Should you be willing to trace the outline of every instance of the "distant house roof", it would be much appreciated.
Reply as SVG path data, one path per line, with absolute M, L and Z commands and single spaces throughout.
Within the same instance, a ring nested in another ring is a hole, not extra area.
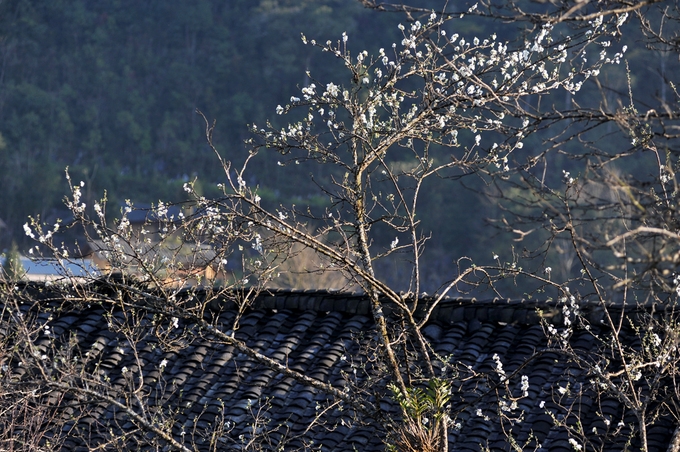
M 209 450 L 206 442 L 197 438 L 218 424 L 222 426 L 218 450 L 234 450 L 257 434 L 269 433 L 261 439 L 272 449 L 285 442 L 283 449 L 358 450 L 362 451 L 383 450 L 386 431 L 370 413 L 361 413 L 362 423 L 350 407 L 332 404 L 333 398 L 263 365 L 226 343 L 211 340 L 210 331 L 192 330 L 192 325 L 178 323 L 196 338 L 186 347 L 159 339 L 152 313 L 146 320 L 147 333 L 139 332 L 138 361 L 124 336 L 111 325 L 125 317 L 119 308 L 94 305 L 80 309 L 64 309 L 40 313 L 38 321 L 50 324 L 51 337 L 39 338 L 45 349 L 53 338 L 74 334 L 78 344 L 99 360 L 97 371 L 105 375 L 115 389 L 121 389 L 127 380 L 122 369 L 136 369 L 139 362 L 144 367 L 143 392 L 152 406 L 161 406 L 174 415 L 173 437 L 188 444 L 193 438 L 199 450 Z M 574 451 L 565 428 L 555 425 L 562 421 L 575 427 L 575 418 L 557 407 L 557 402 L 578 412 L 582 430 L 600 432 L 602 451 L 625 451 L 633 414 L 612 396 L 597 397 L 586 388 L 577 398 L 557 388 L 585 388 L 590 377 L 586 371 L 549 347 L 537 313 L 539 307 L 561 323 L 561 312 L 554 304 L 522 301 L 449 299 L 438 308 L 423 331 L 440 359 L 460 363 L 461 374 L 454 378 L 450 411 L 456 415 L 449 436 L 451 451 L 510 450 L 506 433 L 510 430 L 515 441 L 531 450 Z M 381 380 L 368 382 L 372 364 L 364 353 L 366 344 L 375 339 L 369 301 L 361 294 L 318 292 L 275 291 L 262 294 L 238 321 L 237 337 L 258 352 L 308 376 L 318 378 L 341 389 L 352 383 L 382 392 L 386 398 L 369 400 L 397 418 L 400 413 Z M 64 446 L 66 450 L 86 450 L 83 437 L 101 445 L 112 432 L 125 440 L 122 433 L 132 425 L 123 412 L 109 403 L 99 401 L 92 412 L 72 426 Z M 508 375 L 517 370 L 528 377 L 528 395 L 517 402 L 522 421 L 512 425 L 499 423 L 494 391 L 473 375 L 492 373 L 496 354 Z M 675 427 L 673 419 L 659 418 L 649 430 L 650 450 L 666 449 Z M 239 311 L 227 301 L 219 311 L 214 311 L 213 325 L 231 330 Z M 576 329 L 569 339 L 576 349 L 589 350 L 596 346 L 591 332 Z M 595 304 L 581 306 L 596 328 L 604 313 Z M 130 450 L 145 446 L 128 443 Z M 607 436 L 618 429 L 618 435 Z
M 58 261 L 54 259 L 31 259 L 21 255 L 20 262 L 24 272 L 21 279 L 26 281 L 43 282 L 70 279 L 88 278 L 95 277 L 99 274 L 99 270 L 92 260 L 88 259 L 74 259 Z M 4 263 L 4 257 L 0 257 L 0 266 Z
M 159 245 L 155 243 L 136 243 L 134 247 L 128 242 L 121 241 L 117 245 L 117 252 L 112 252 L 112 247 L 101 240 L 90 240 L 89 245 L 93 259 L 103 271 L 120 271 L 133 276 L 143 276 L 148 270 L 140 269 L 140 265 L 148 265 L 150 261 L 158 265 L 156 272 L 160 279 L 166 279 L 169 286 L 178 281 L 180 285 L 190 285 L 190 277 L 205 271 L 210 268 L 217 255 L 215 249 L 210 245 L 185 242 L 179 245 L 171 244 Z M 175 269 L 171 269 L 163 262 L 170 262 L 175 265 Z M 128 257 L 126 261 L 121 261 L 121 256 Z

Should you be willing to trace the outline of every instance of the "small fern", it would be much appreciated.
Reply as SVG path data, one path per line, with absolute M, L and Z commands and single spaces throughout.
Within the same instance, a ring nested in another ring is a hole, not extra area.
M 430 380 L 426 389 L 415 387 L 407 388 L 406 393 L 392 383 L 389 387 L 401 408 L 403 419 L 391 434 L 391 444 L 388 445 L 388 449 L 396 451 L 421 452 L 437 451 L 441 449 L 443 438 L 447 429 L 448 422 L 447 405 L 450 399 L 451 387 L 449 383 L 443 380 L 435 378 Z

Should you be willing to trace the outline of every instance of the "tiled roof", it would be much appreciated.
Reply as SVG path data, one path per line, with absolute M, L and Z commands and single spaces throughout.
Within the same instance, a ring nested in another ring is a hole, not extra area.
M 39 314 L 39 323 L 49 323 L 51 333 L 38 339 L 45 351 L 53 338 L 67 339 L 71 333 L 88 358 L 99 363 L 91 372 L 100 372 L 112 385 L 114 398 L 142 365 L 145 403 L 173 417 L 173 438 L 188 445 L 193 441 L 199 450 L 210 450 L 204 434 L 219 424 L 223 429 L 217 437 L 218 450 L 238 450 L 255 436 L 270 450 L 283 443 L 283 450 L 311 449 L 332 450 L 383 450 L 385 419 L 368 407 L 366 412 L 357 413 L 346 403 L 333 405 L 334 398 L 273 370 L 232 346 L 219 341 L 208 331 L 180 322 L 178 330 L 186 329 L 194 340 L 186 343 L 159 340 L 166 333 L 155 331 L 153 314 L 144 317 L 139 335 L 138 361 L 121 331 L 114 326 L 125 321 L 121 309 L 94 305 L 74 309 L 46 310 Z M 546 451 L 573 451 L 566 429 L 554 425 L 561 420 L 575 427 L 576 417 L 566 415 L 558 404 L 577 410 L 584 432 L 598 431 L 604 451 L 624 450 L 633 416 L 613 396 L 598 398 L 587 388 L 577 399 L 572 396 L 580 388 L 586 388 L 590 378 L 583 369 L 549 347 L 536 308 L 560 325 L 562 313 L 554 304 L 527 301 L 448 299 L 435 311 L 423 331 L 442 361 L 457 362 L 460 374 L 453 379 L 452 405 L 455 427 L 451 429 L 449 451 L 511 450 L 506 433 L 510 431 L 517 444 Z M 258 352 L 308 376 L 322 380 L 342 390 L 350 383 L 384 394 L 385 399 L 368 398 L 369 403 L 386 409 L 396 419 L 399 413 L 380 380 L 369 380 L 373 363 L 364 354 L 366 344 L 375 338 L 369 303 L 362 294 L 318 292 L 273 291 L 261 295 L 239 320 L 236 337 Z M 81 436 L 101 445 L 110 434 L 120 435 L 134 426 L 122 410 L 105 401 L 96 403 L 92 411 L 69 428 L 63 450 L 86 450 Z M 485 379 L 474 375 L 493 374 L 495 354 L 499 357 L 508 376 L 520 368 L 510 387 L 519 389 L 520 374 L 529 376 L 528 396 L 520 399 L 512 415 L 521 415 L 522 421 L 513 425 L 499 422 L 495 392 Z M 675 427 L 671 419 L 661 417 L 649 430 L 651 450 L 665 450 Z M 226 308 L 206 314 L 230 333 L 238 312 L 231 303 L 225 303 Z M 594 346 L 591 332 L 576 329 L 570 339 L 574 349 L 591 350 Z M 596 329 L 603 311 L 595 304 L 580 306 Z M 145 449 L 144 444 L 127 443 L 124 449 Z M 610 439 L 603 433 L 621 431 Z M 64 414 L 74 409 L 64 402 Z M 558 387 L 573 389 L 561 395 Z
M 88 259 L 77 259 L 67 262 L 63 261 L 61 262 L 51 259 L 31 259 L 27 257 L 21 256 L 20 261 L 23 272 L 22 279 L 30 281 L 57 281 L 66 279 L 66 274 L 75 279 L 90 277 L 99 273 L 98 269 L 92 260 Z M 4 258 L 0 256 L 0 264 L 4 263 Z

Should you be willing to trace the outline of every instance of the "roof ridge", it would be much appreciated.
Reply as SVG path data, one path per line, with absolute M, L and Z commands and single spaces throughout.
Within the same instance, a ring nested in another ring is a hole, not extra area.
M 492 298 L 488 299 L 478 299 L 474 297 L 444 297 L 430 313 L 430 320 L 452 323 L 474 320 L 497 322 L 501 324 L 539 324 L 542 318 L 552 324 L 561 324 L 564 320 L 564 303 L 553 300 Z M 323 311 L 354 315 L 371 315 L 370 301 L 364 292 L 346 292 L 330 290 L 311 290 L 267 289 L 258 295 L 252 306 L 253 309 L 277 309 Z M 590 323 L 599 323 L 605 319 L 605 309 L 601 302 L 587 299 L 574 302 Z M 623 306 L 613 302 L 606 305 L 607 309 L 617 317 L 625 312 L 666 309 L 667 306 L 658 304 L 630 305 Z M 436 298 L 427 296 L 419 298 L 420 302 L 414 314 L 415 319 L 422 319 L 429 305 Z M 396 308 L 388 301 L 384 306 L 387 315 L 396 313 Z
M 560 324 L 564 322 L 564 311 L 566 304 L 553 300 L 490 298 L 484 299 L 461 297 L 445 297 L 430 311 L 429 320 L 447 323 L 467 322 L 473 320 L 503 324 L 539 324 L 542 318 L 553 324 Z M 345 315 L 356 315 L 371 316 L 371 304 L 365 292 L 346 292 L 338 290 L 324 290 L 264 289 L 253 301 L 249 309 L 308 311 L 315 312 L 333 312 Z M 613 302 L 606 305 L 611 316 L 617 318 L 626 313 L 646 311 L 652 313 L 677 307 L 673 305 L 653 303 L 630 305 L 626 306 Z M 598 301 L 585 299 L 573 302 L 591 324 L 604 322 L 606 313 L 603 305 Z M 64 287 L 57 288 L 33 282 L 25 284 L 35 298 L 44 302 L 52 302 L 64 296 Z M 436 299 L 430 295 L 419 298 L 419 303 L 414 313 L 415 319 L 422 319 Z M 386 315 L 397 315 L 397 307 L 384 298 L 383 308 Z M 210 288 L 200 289 L 194 288 L 186 291 L 187 296 L 201 298 L 200 293 L 211 290 Z M 231 309 L 232 303 L 216 302 L 211 307 L 216 310 Z M 231 292 L 223 292 L 219 299 L 226 300 Z M 415 298 L 411 297 L 405 300 L 413 306 Z

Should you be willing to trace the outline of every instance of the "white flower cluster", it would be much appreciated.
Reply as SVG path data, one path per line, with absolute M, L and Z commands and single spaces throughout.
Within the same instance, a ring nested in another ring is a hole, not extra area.
M 307 101 L 311 100 L 314 95 L 315 97 L 316 91 L 316 85 L 313 83 L 308 86 L 302 88 L 301 91 L 305 100 Z
M 477 146 L 475 157 L 485 164 L 495 165 L 502 172 L 510 172 L 511 153 L 524 147 L 524 138 L 531 133 L 530 120 L 516 110 L 517 102 L 530 96 L 548 94 L 560 88 L 576 94 L 587 79 L 598 76 L 603 65 L 619 62 L 626 49 L 613 54 L 616 40 L 604 39 L 616 33 L 615 24 L 626 20 L 620 16 L 611 21 L 593 20 L 587 33 L 571 38 L 555 33 L 552 24 L 545 24 L 519 45 L 498 41 L 495 33 L 488 37 L 449 35 L 442 29 L 447 19 L 433 12 L 426 23 L 416 21 L 406 26 L 399 25 L 402 34 L 401 45 L 394 43 L 390 54 L 382 47 L 374 58 L 364 49 L 352 55 L 347 48 L 347 32 L 335 44 L 330 40 L 318 47 L 338 57 L 351 72 L 354 82 L 347 90 L 332 82 L 319 86 L 313 83 L 302 88 L 300 97 L 292 96 L 289 104 L 276 106 L 276 114 L 282 115 L 296 107 L 308 107 L 305 118 L 277 130 L 252 128 L 265 139 L 265 145 L 286 153 L 294 149 L 307 149 L 313 157 L 338 155 L 338 149 L 356 142 L 369 145 L 406 129 L 408 133 L 401 145 L 416 150 L 418 142 L 432 142 L 451 147 L 460 147 L 459 131 L 471 132 L 460 135 L 467 152 Z M 499 132 L 513 139 L 501 144 L 487 142 L 485 132 Z M 421 93 L 403 91 L 404 81 L 414 81 L 428 85 Z M 588 58 L 588 52 L 596 45 L 600 58 Z M 575 55 L 568 71 L 563 69 L 569 54 Z M 565 173 L 566 182 L 571 185 L 575 180 Z M 506 108 L 490 109 L 488 103 Z M 341 120 L 348 112 L 349 120 Z M 322 127 L 318 134 L 314 127 Z
M 476 416 L 483 418 L 485 421 L 489 421 L 490 419 L 487 415 L 486 416 L 480 408 L 477 408 L 475 412 Z
M 674 276 L 673 281 L 674 289 L 676 293 L 676 295 L 680 297 L 680 274 Z
M 53 226 L 53 228 L 44 233 L 42 227 L 34 223 L 35 231 L 31 227 L 27 222 L 23 226 L 24 231 L 27 236 L 32 239 L 37 240 L 41 243 L 48 243 L 58 231 L 60 227 L 60 219 Z M 33 254 L 32 249 L 28 253 Z M 35 233 L 38 233 L 37 238 Z
M 521 380 L 521 389 L 523 397 L 528 397 L 529 395 L 528 391 L 529 387 L 529 381 L 528 376 L 524 375 L 522 375 Z
M 503 368 L 503 365 L 500 358 L 498 354 L 494 354 L 493 359 L 495 363 L 495 370 L 498 375 L 499 375 L 500 379 L 501 382 L 505 382 L 507 379 L 507 377 Z
M 518 408 L 518 404 L 516 400 L 511 400 L 509 403 L 508 401 L 504 399 L 500 399 L 499 402 L 499 407 L 502 412 L 506 412 L 508 413 L 513 411 L 517 409 Z
M 24 231 L 26 235 L 32 239 L 35 239 L 35 236 L 32 229 L 30 227 L 28 223 L 25 223 L 23 226 Z
M 72 199 L 67 201 L 67 206 L 72 212 L 76 214 L 83 214 L 86 208 L 86 204 L 81 202 L 82 193 L 81 190 L 85 184 L 82 180 L 79 185 L 71 186 Z M 67 179 L 70 180 L 70 177 L 67 171 Z
M 130 226 L 130 222 L 126 214 L 124 214 L 120 221 L 118 225 L 118 231 L 123 232 L 127 231 Z
M 324 93 L 324 97 L 331 97 L 336 98 L 339 94 L 339 86 L 331 82 L 326 85 L 326 92 Z
M 575 439 L 573 438 L 569 438 L 569 440 L 568 440 L 570 444 L 575 451 L 581 451 L 583 448 L 581 444 Z
M 164 203 L 161 201 L 159 201 L 157 206 L 156 209 L 156 213 L 159 218 L 167 217 L 168 211 L 168 206 Z
M 577 303 L 576 297 L 572 295 L 567 296 L 563 297 L 558 300 L 565 305 L 562 308 L 564 325 L 570 329 L 574 320 L 580 317 L 580 309 Z

